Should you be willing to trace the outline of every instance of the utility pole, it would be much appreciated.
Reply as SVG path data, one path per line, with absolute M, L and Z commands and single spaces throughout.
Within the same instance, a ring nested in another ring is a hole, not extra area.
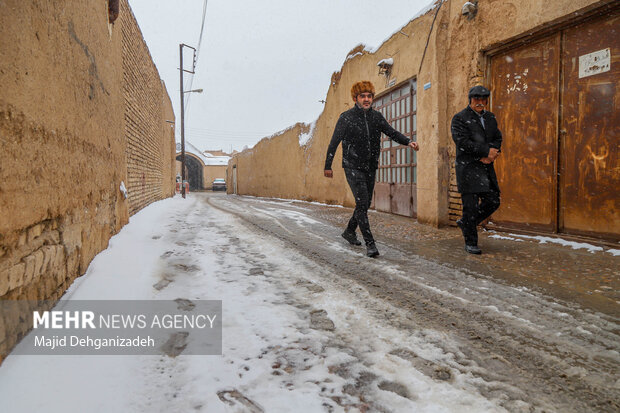
M 196 73 L 194 72 L 196 61 L 196 49 L 190 46 L 181 43 L 179 46 L 180 60 L 180 100 L 181 128 L 181 146 L 182 180 L 181 184 L 182 188 L 182 197 L 186 198 L 185 182 L 186 178 L 185 171 L 185 147 L 184 124 L 184 86 L 183 82 L 184 78 L 183 75 L 185 71 L 192 74 Z M 192 71 L 185 70 L 183 66 L 183 47 L 187 47 L 193 50 L 194 57 L 192 64 Z

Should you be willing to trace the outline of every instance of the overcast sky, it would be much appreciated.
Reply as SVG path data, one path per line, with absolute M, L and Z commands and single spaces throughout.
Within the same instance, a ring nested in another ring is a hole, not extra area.
M 298 122 L 313 122 L 320 114 L 324 105 L 318 101 L 325 98 L 332 73 L 340 69 L 348 52 L 361 42 L 372 48 L 376 47 L 429 4 L 429 0 L 208 0 L 205 26 L 195 74 L 192 81 L 192 89 L 204 88 L 203 94 L 192 93 L 186 113 L 186 139 L 202 150 L 221 149 L 228 151 L 252 146 L 265 136 L 269 136 Z M 177 140 L 180 135 L 179 77 L 179 43 L 198 47 L 204 0 L 129 0 L 156 65 L 171 97 L 177 119 Z M 188 54 L 185 67 L 191 65 Z M 187 75 L 185 83 L 187 89 L 190 79 Z

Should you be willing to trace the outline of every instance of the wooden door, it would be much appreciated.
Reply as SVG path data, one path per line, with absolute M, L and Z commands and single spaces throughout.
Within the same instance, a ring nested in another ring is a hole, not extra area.
M 616 11 L 607 16 L 566 30 L 563 45 L 563 89 L 561 131 L 559 226 L 562 232 L 620 239 L 620 166 L 619 162 L 620 128 L 620 14 Z
M 556 231 L 557 157 L 557 146 L 559 103 L 559 74 L 560 32 L 552 37 L 508 51 L 493 57 L 491 63 L 491 111 L 496 115 L 499 128 L 503 132 L 502 154 L 495 163 L 501 194 L 501 206 L 492 218 L 493 222 L 505 227 L 540 229 L 550 231 Z

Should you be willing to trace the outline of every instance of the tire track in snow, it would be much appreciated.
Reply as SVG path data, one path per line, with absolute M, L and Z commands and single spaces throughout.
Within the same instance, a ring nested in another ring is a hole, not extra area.
M 329 240 L 339 236 L 339 230 L 325 224 L 317 230 L 285 215 L 280 219 L 270 211 L 270 221 L 279 220 L 277 226 L 247 212 L 247 208 L 239 208 L 235 203 L 261 208 L 260 199 L 231 198 L 210 198 L 206 201 L 212 206 L 239 217 L 260 233 L 267 233 L 285 242 L 290 248 L 339 275 L 354 280 L 385 302 L 409 312 L 411 320 L 396 319 L 388 321 L 407 329 L 416 330 L 421 325 L 439 329 L 448 333 L 460 344 L 459 350 L 463 355 L 462 366 L 458 362 L 448 366 L 484 379 L 479 390 L 490 397 L 507 397 L 506 407 L 513 407 L 525 397 L 534 408 L 570 411 L 614 411 L 618 409 L 619 340 L 616 320 L 566 306 L 535 294 L 498 283 L 475 274 L 469 274 L 413 256 L 391 245 L 386 255 L 375 261 L 362 258 L 351 259 L 340 252 L 331 250 Z M 315 239 L 316 234 L 323 236 L 323 245 Z M 287 204 L 283 208 L 295 210 L 294 205 Z M 314 233 L 312 237 L 305 235 L 306 230 Z M 285 233 L 278 231 L 282 227 L 288 228 Z

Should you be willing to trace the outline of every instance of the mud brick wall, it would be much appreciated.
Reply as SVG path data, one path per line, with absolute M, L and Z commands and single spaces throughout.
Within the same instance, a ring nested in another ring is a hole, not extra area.
M 127 141 L 126 153 L 127 165 L 127 187 L 129 194 L 129 213 L 133 214 L 154 201 L 173 195 L 172 188 L 174 177 L 174 166 L 165 155 L 173 156 L 171 151 L 174 151 L 174 137 L 172 133 L 162 133 L 162 127 L 169 132 L 173 131 L 165 120 L 175 121 L 164 109 L 164 102 L 169 104 L 170 100 L 151 57 L 135 19 L 126 1 L 122 1 L 119 22 L 122 33 L 123 80 L 125 134 Z
M 0 2 L 0 170 L 0 300 L 58 300 L 75 279 L 83 274 L 96 254 L 107 247 L 109 239 L 128 222 L 130 214 L 151 202 L 173 195 L 174 140 L 172 124 L 164 122 L 175 119 L 171 103 L 155 68 L 126 0 L 122 1 L 121 17 L 113 24 L 108 23 L 107 2 L 98 0 L 37 1 L 31 0 L 8 0 Z M 20 315 L 0 314 L 0 359 L 28 331 L 28 326 L 19 322 Z M 129 187 L 129 198 L 125 199 L 119 189 L 122 181 Z M 144 175 L 144 185 L 135 186 L 136 174 Z M 124 82 L 140 83 L 129 88 Z
M 162 149 L 161 156 L 163 168 L 161 185 L 162 195 L 161 199 L 175 195 L 176 170 L 176 162 L 175 121 L 175 116 L 170 98 L 163 82 L 161 82 L 163 90 L 163 99 L 162 103 L 163 113 L 163 121 L 161 124 L 161 129 Z

